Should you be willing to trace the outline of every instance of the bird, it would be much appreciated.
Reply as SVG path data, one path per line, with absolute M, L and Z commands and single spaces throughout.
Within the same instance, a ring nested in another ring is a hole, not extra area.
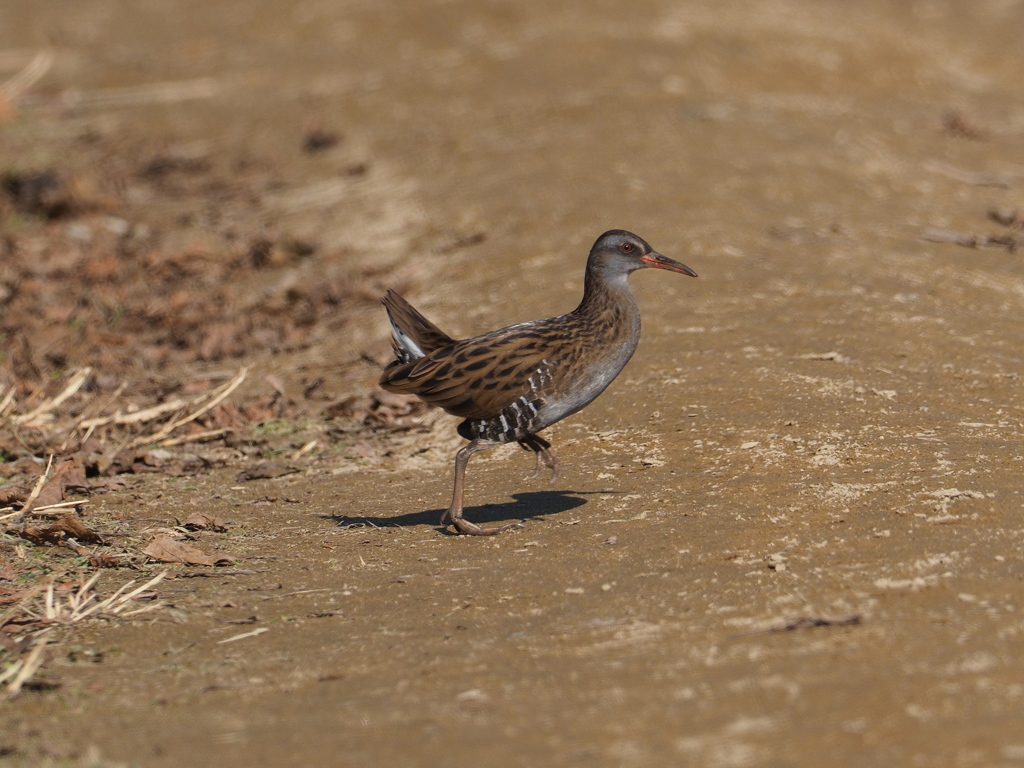
M 390 322 L 395 359 L 384 368 L 379 384 L 386 391 L 416 395 L 425 402 L 463 419 L 456 431 L 469 442 L 456 453 L 454 489 L 451 504 L 440 520 L 442 526 L 452 525 L 459 534 L 494 535 L 523 524 L 517 522 L 485 528 L 463 518 L 463 503 L 466 471 L 470 456 L 511 441 L 536 454 L 535 478 L 543 464 L 551 470 L 553 483 L 558 477 L 559 463 L 549 441 L 537 433 L 584 408 L 606 389 L 632 357 L 640 338 L 640 311 L 626 279 L 632 272 L 650 267 L 697 277 L 696 271 L 655 251 L 645 240 L 630 232 L 615 228 L 600 235 L 590 250 L 585 270 L 583 299 L 573 311 L 559 316 L 517 324 L 469 338 L 456 339 L 446 334 L 391 288 L 381 299 Z

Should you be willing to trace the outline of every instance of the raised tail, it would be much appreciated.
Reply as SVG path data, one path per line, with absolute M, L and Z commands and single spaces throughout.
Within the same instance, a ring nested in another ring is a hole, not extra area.
M 394 291 L 389 289 L 381 300 L 386 310 L 392 327 L 393 337 L 392 345 L 397 360 L 403 364 L 423 357 L 436 350 L 452 344 L 456 341 L 428 320 L 401 296 Z

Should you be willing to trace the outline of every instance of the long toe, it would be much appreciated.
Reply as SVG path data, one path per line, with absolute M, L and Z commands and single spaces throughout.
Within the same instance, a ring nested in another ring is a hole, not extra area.
M 552 450 L 549 449 L 544 452 L 544 457 L 545 463 L 550 469 L 552 473 L 550 483 L 554 484 L 559 476 L 560 466 L 559 460 Z
M 540 475 L 542 463 L 542 456 L 540 452 L 536 452 L 535 455 L 535 466 L 534 470 L 530 476 L 529 479 L 533 480 L 538 478 Z
M 453 519 L 453 523 L 459 532 L 466 535 L 483 536 L 496 535 L 506 530 L 513 528 L 521 528 L 525 527 L 522 522 L 511 523 L 491 528 L 485 528 L 468 521 L 460 517 Z

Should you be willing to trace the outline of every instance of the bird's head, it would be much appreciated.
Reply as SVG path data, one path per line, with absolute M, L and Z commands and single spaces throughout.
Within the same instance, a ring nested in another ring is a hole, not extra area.
M 645 241 L 635 234 L 622 230 L 611 230 L 602 234 L 593 245 L 588 261 L 588 270 L 592 270 L 609 280 L 625 276 L 638 269 L 650 268 L 661 269 L 696 277 L 698 276 L 692 269 L 657 252 Z

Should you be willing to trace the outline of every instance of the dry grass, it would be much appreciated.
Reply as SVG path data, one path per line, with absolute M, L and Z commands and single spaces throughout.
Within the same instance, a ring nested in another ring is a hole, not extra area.
M 0 83 L 0 123 L 11 119 L 15 113 L 15 106 L 33 85 L 41 79 L 50 69 L 55 59 L 52 51 L 44 49 L 38 52 L 25 64 L 20 69 L 16 74 Z M 14 64 L 20 66 L 22 62 L 22 52 L 7 52 L 6 56 L 0 54 L 0 69 L 4 69 L 6 65 Z
M 165 447 L 221 436 L 229 429 L 206 430 L 186 435 L 172 436 L 174 432 L 204 416 L 231 395 L 246 379 L 249 368 L 244 366 L 228 381 L 219 387 L 190 399 L 178 398 L 140 410 L 118 408 L 111 413 L 103 413 L 118 399 L 109 397 L 102 403 L 76 402 L 73 410 L 79 415 L 73 416 L 63 406 L 80 391 L 93 372 L 88 366 L 73 373 L 61 391 L 37 404 L 30 401 L 22 404 L 24 411 L 19 413 L 15 387 L 0 391 L 0 428 L 6 427 L 12 431 L 33 430 L 47 433 L 43 442 L 53 444 L 59 441 L 62 452 L 71 444 L 82 445 L 99 430 L 113 429 L 130 434 L 117 436 L 115 448 L 108 458 L 127 448 L 154 444 Z M 45 473 L 40 482 L 45 483 Z
M 9 520 L 13 522 L 12 518 L 20 519 L 30 513 L 43 488 L 49 479 L 53 463 L 53 456 L 51 455 L 48 460 L 47 465 L 44 471 L 40 476 L 22 506 L 21 510 L 0 516 L 0 522 Z
M 100 600 L 94 588 L 101 574 L 97 572 L 66 595 L 61 595 L 55 588 L 53 583 L 33 589 L 0 618 L 0 627 L 16 622 L 24 628 L 23 633 L 33 638 L 28 652 L 0 672 L 0 684 L 3 695 L 8 698 L 15 697 L 40 669 L 44 661 L 43 653 L 54 631 L 62 627 L 70 627 L 85 621 L 99 619 L 127 618 L 156 610 L 164 606 L 151 591 L 167 574 L 166 570 L 140 586 L 135 587 L 136 581 L 131 579 L 106 598 Z M 131 608 L 138 599 L 151 599 L 155 601 L 142 607 Z

